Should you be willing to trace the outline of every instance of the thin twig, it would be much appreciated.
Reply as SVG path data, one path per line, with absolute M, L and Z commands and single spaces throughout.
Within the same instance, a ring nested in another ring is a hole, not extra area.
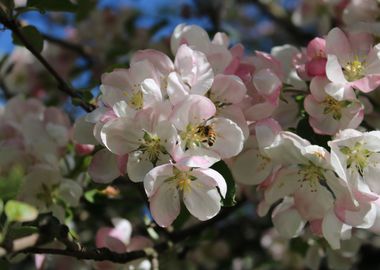
M 93 61 L 91 57 L 85 50 L 83 47 L 77 44 L 72 43 L 62 39 L 54 37 L 50 35 L 46 34 L 43 33 L 42 35 L 44 39 L 53 44 L 57 45 L 61 47 L 72 51 L 83 57 L 87 62 L 88 67 L 93 65 Z
M 3 25 L 14 33 L 14 35 L 18 37 L 21 42 L 39 61 L 52 76 L 53 76 L 57 83 L 57 88 L 71 97 L 77 99 L 80 106 L 88 112 L 89 112 L 95 109 L 93 105 L 86 102 L 82 99 L 82 96 L 72 89 L 58 73 L 46 60 L 34 47 L 25 37 L 22 32 L 21 32 L 17 23 L 14 19 L 8 18 L 1 14 L 0 15 L 0 21 Z

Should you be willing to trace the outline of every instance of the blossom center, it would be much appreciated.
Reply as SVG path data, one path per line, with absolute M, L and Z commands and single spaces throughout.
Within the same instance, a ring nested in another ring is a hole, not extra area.
M 324 110 L 324 114 L 332 114 L 333 119 L 338 120 L 340 120 L 342 116 L 342 109 L 348 106 L 351 103 L 348 101 L 339 101 L 335 99 L 328 95 L 322 103 L 325 107 Z
M 135 91 L 137 92 L 133 92 L 132 95 L 128 101 L 128 105 L 129 105 L 133 108 L 137 110 L 142 109 L 143 105 L 143 95 L 142 91 Z
M 165 148 L 161 145 L 161 141 L 159 137 L 156 135 L 145 132 L 142 140 L 141 141 L 142 143 L 138 149 L 147 155 L 147 159 L 153 163 L 154 164 L 156 164 L 158 160 L 161 153 L 166 153 L 166 152 Z
M 300 171 L 299 169 L 298 173 L 301 177 L 302 178 L 298 180 L 300 182 L 300 186 L 302 187 L 304 183 L 309 185 L 311 192 L 317 192 L 317 187 L 320 183 L 320 181 L 324 179 L 323 170 L 323 169 L 310 162 L 307 164 L 299 164 Z
M 351 82 L 362 78 L 364 75 L 363 76 L 364 68 L 364 63 L 358 60 L 353 60 L 355 61 L 349 62 L 343 67 L 343 72 L 347 80 Z
M 354 167 L 358 170 L 360 174 L 363 174 L 364 169 L 368 166 L 369 160 L 368 162 L 369 157 L 373 154 L 373 152 L 363 147 L 363 143 L 361 142 L 356 142 L 353 148 L 348 148 L 350 147 L 344 146 L 340 147 L 340 151 L 348 157 L 347 160 L 347 167 L 350 168 Z

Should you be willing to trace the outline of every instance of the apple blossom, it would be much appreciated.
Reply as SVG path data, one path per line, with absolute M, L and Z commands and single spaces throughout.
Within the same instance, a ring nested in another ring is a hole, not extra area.
M 350 86 L 363 92 L 368 92 L 373 91 L 376 87 L 380 85 L 380 60 L 378 54 L 380 49 L 379 45 L 373 46 L 372 37 L 367 34 L 360 33 L 350 34 L 346 34 L 338 28 L 333 28 L 328 34 L 326 38 L 326 52 L 327 56 L 326 71 L 326 75 L 332 83 L 330 92 L 334 93 L 341 92 L 345 86 Z
M 345 90 L 343 100 L 337 100 L 326 93 L 326 87 L 329 83 L 329 81 L 323 77 L 314 77 L 311 82 L 310 87 L 311 94 L 306 97 L 304 101 L 304 106 L 306 111 L 309 115 L 309 122 L 313 129 L 318 134 L 322 134 L 335 135 L 340 130 L 348 128 L 357 128 L 363 119 L 364 115 L 364 105 L 357 99 L 353 89 L 349 88 Z
M 212 169 L 204 168 L 191 168 L 186 166 L 173 164 L 166 164 L 156 167 L 147 173 L 144 179 L 144 184 L 145 190 L 150 202 L 150 208 L 153 218 L 161 227 L 169 227 L 179 214 L 180 212 L 181 197 L 185 205 L 191 214 L 200 220 L 204 221 L 214 217 L 220 211 L 221 205 L 221 199 L 225 197 L 227 190 L 226 183 L 222 175 Z

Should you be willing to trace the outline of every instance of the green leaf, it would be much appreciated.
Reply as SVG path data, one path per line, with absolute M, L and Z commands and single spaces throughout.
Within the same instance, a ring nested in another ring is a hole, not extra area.
M 77 9 L 77 5 L 73 4 L 70 0 L 28 0 L 27 5 L 29 7 L 34 7 L 44 11 L 66 12 L 76 12 Z
M 21 32 L 24 37 L 33 47 L 36 51 L 41 52 L 43 48 L 44 39 L 40 32 L 33 26 L 29 25 L 21 28 L 20 29 Z M 22 46 L 24 46 L 24 45 L 15 33 L 13 33 L 13 40 L 14 44 Z
M 95 196 L 100 192 L 96 189 L 92 189 L 92 190 L 87 191 L 84 193 L 84 197 L 88 202 L 93 203 L 95 202 Z
M 29 226 L 12 226 L 7 233 L 7 238 L 11 239 L 15 239 L 22 238 L 28 236 L 32 234 L 38 233 L 38 229 L 37 227 Z
M 211 167 L 211 168 L 217 171 L 223 176 L 226 181 L 227 187 L 227 192 L 225 197 L 222 201 L 224 207 L 230 207 L 235 205 L 236 203 L 235 197 L 236 189 L 236 185 L 231 172 L 228 167 L 224 161 L 220 161 L 216 163 Z
M 5 213 L 7 217 L 9 222 L 15 221 L 20 222 L 32 221 L 36 219 L 38 215 L 38 210 L 34 207 L 28 204 L 21 202 L 13 200 L 11 200 L 6 203 L 5 208 Z
M 12 168 L 11 169 L 8 175 L 3 177 L 0 177 L 0 198 L 4 201 L 15 198 L 18 193 L 20 188 L 22 185 L 24 177 L 24 172 L 21 167 L 16 166 Z
M 0 216 L 2 213 L 4 208 L 4 204 L 3 200 L 0 199 Z

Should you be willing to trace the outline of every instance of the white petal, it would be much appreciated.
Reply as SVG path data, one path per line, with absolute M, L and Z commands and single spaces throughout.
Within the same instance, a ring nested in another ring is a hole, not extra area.
M 150 197 L 150 210 L 153 218 L 157 223 L 160 227 L 166 227 L 170 226 L 175 219 L 180 213 L 180 203 L 178 190 L 174 184 L 169 182 L 163 182 L 158 188 L 152 197 Z
M 293 238 L 299 236 L 303 229 L 306 223 L 302 218 L 298 212 L 293 206 L 293 201 L 288 198 L 285 200 L 274 209 L 272 215 L 272 221 L 275 227 L 280 234 L 282 236 L 286 238 Z
M 210 187 L 207 183 L 203 183 L 208 180 L 200 178 L 191 182 L 190 186 L 190 190 L 184 192 L 183 197 L 184 203 L 187 208 L 191 214 L 197 218 L 202 221 L 210 219 L 216 215 L 220 211 L 221 205 L 221 198 L 218 191 L 215 187 Z

